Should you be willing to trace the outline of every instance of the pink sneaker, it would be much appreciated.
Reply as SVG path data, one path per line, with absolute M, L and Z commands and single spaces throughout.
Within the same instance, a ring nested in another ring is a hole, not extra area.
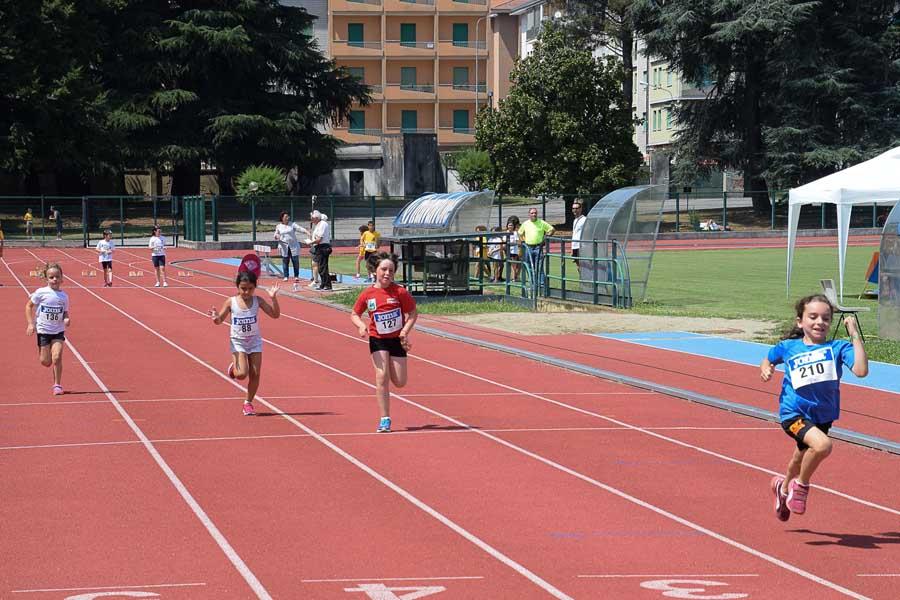
M 229 364 L 226 371 L 229 378 L 235 379 L 234 368 L 234 362 L 230 363 Z
M 243 416 L 255 416 L 256 414 L 253 405 L 249 402 L 245 402 L 243 405 Z
M 64 394 L 64 391 L 62 386 L 58 384 L 54 384 L 52 387 L 52 394 L 55 395 L 60 395 Z
M 785 478 L 778 476 L 772 478 L 770 486 L 775 499 L 774 506 L 774 511 L 777 517 L 781 521 L 787 521 L 791 515 L 786 503 L 787 496 L 782 493 L 782 484 Z
M 805 513 L 807 501 L 807 497 L 809 492 L 810 486 L 801 484 L 796 480 L 792 480 L 790 484 L 786 504 L 792 513 L 801 514 Z

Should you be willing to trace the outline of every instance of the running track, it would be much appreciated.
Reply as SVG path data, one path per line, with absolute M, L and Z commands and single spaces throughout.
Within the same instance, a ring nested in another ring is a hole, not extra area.
M 128 260 L 145 271 L 144 279 L 118 279 L 112 290 L 80 272 L 96 268 L 95 253 L 85 250 L 8 250 L 0 277 L 3 321 L 13 325 L 3 355 L 7 368 L 0 435 L 3 501 L 0 505 L 0 597 L 29 599 L 156 598 L 669 598 L 895 598 L 900 596 L 900 484 L 896 483 L 897 457 L 840 442 L 821 470 L 807 513 L 780 524 L 771 513 L 767 484 L 791 452 L 789 441 L 771 424 L 421 333 L 415 336 L 410 385 L 392 400 L 396 433 L 378 436 L 368 354 L 344 312 L 294 298 L 282 297 L 283 318 L 262 323 L 266 346 L 257 418 L 240 417 L 241 387 L 222 374 L 228 360 L 226 328 L 213 326 L 205 313 L 234 288 L 214 277 L 171 278 L 170 289 L 152 289 L 144 251 L 116 250 L 117 274 L 126 275 Z M 35 359 L 34 340 L 21 334 L 25 289 L 38 285 L 28 274 L 39 258 L 61 261 L 73 307 L 62 398 L 49 396 L 49 374 Z M 731 385 L 735 401 L 751 403 L 749 384 Z M 202 255 L 174 249 L 169 261 Z M 661 376 L 654 368 L 634 366 L 640 374 Z M 449 325 L 441 320 L 422 319 L 433 327 Z M 672 359 L 661 352 L 655 366 Z

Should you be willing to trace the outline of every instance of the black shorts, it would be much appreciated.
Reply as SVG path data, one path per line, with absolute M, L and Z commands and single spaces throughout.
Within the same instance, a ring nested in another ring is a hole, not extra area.
M 37 333 L 36 335 L 38 348 L 46 346 L 51 346 L 54 341 L 58 340 L 64 342 L 66 338 L 64 332 L 59 332 L 61 333 L 51 334 Z
M 370 257 L 378 253 L 377 251 L 365 251 L 364 254 L 364 260 L 367 262 L 369 258 Z
M 580 249 L 572 249 L 571 251 L 571 255 L 576 258 L 580 256 Z
M 100 263 L 102 268 L 105 270 L 108 269 L 112 269 L 112 261 L 101 261 Z
M 802 442 L 806 434 L 811 428 L 815 427 L 827 435 L 827 434 L 833 423 L 834 422 L 818 423 L 813 423 L 801 417 L 794 417 L 781 423 L 782 428 L 788 436 L 794 439 L 797 443 L 798 449 L 802 451 L 810 447 Z
M 159 256 L 151 256 L 151 258 L 154 268 L 158 268 L 158 267 L 166 265 L 166 258 L 163 254 Z
M 388 351 L 391 357 L 403 358 L 407 357 L 407 351 L 403 348 L 399 337 L 387 338 L 378 338 L 370 336 L 369 339 L 369 345 L 370 353 L 373 353 L 377 351 Z

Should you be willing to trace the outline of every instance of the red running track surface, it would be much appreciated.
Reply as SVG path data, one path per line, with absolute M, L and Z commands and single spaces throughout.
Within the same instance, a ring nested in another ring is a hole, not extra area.
M 213 326 L 205 311 L 231 293 L 231 285 L 212 277 L 171 278 L 171 287 L 159 290 L 125 277 L 109 290 L 79 273 L 96 258 L 91 251 L 10 250 L 0 278 L 4 321 L 21 328 L 25 291 L 38 286 L 27 274 L 37 257 L 59 259 L 66 269 L 73 319 L 65 361 L 65 396 L 49 396 L 49 373 L 36 362 L 33 339 L 14 333 L 3 348 L 7 371 L 0 436 L 3 500 L 0 504 L 0 598 L 89 598 L 118 591 L 120 597 L 199 598 L 583 598 L 750 597 L 877 598 L 897 598 L 900 543 L 896 457 L 839 442 L 817 476 L 808 513 L 781 524 L 772 514 L 767 484 L 789 457 L 790 441 L 772 424 L 562 370 L 539 363 L 422 334 L 414 334 L 409 385 L 393 398 L 394 434 L 373 434 L 377 417 L 368 352 L 343 311 L 292 298 L 282 298 L 283 318 L 261 324 L 267 341 L 257 418 L 240 416 L 243 390 L 222 374 L 229 359 L 226 328 Z M 119 248 L 118 262 L 143 255 Z M 189 255 L 176 249 L 169 260 Z

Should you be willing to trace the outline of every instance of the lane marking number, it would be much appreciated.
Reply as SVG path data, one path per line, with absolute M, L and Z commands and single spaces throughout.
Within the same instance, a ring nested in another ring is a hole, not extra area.
M 364 583 L 355 588 L 344 588 L 344 591 L 353 593 L 358 592 L 364 593 L 372 600 L 413 600 L 446 591 L 446 588 L 442 586 L 418 586 L 388 587 L 381 583 Z M 395 594 L 394 592 L 408 592 L 400 595 Z
M 749 597 L 749 594 L 743 593 L 706 594 L 706 587 L 728 586 L 729 584 L 723 582 L 704 580 L 680 579 L 665 579 L 661 580 L 651 580 L 642 582 L 640 586 L 645 589 L 661 591 L 663 596 L 674 598 L 705 600 L 729 600 Z M 680 586 L 694 586 L 692 587 L 678 587 Z

